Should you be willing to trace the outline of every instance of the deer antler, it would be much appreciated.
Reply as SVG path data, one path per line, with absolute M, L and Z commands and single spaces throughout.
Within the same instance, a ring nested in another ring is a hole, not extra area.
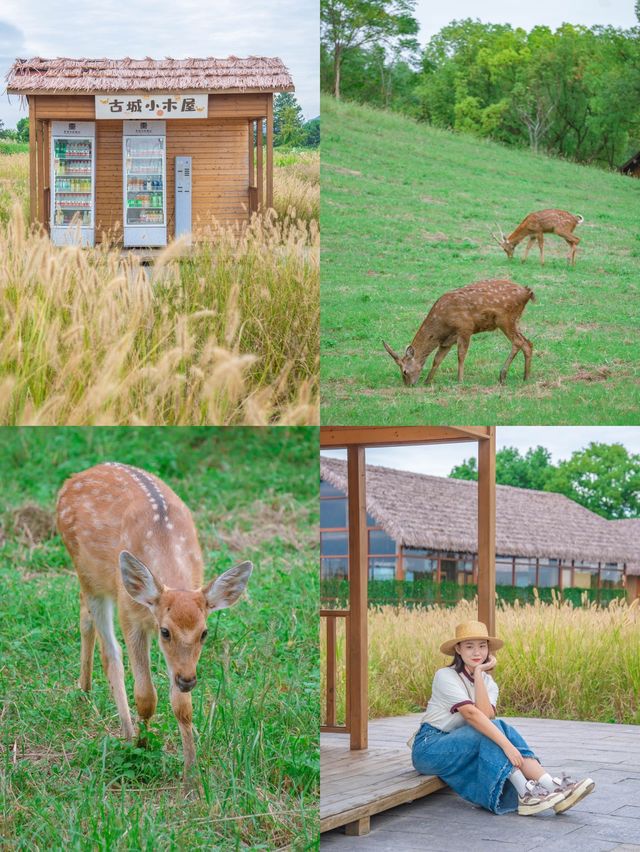
M 401 359 L 389 345 L 383 340 L 383 344 L 385 348 L 388 353 L 394 360 L 398 365 L 401 365 Z

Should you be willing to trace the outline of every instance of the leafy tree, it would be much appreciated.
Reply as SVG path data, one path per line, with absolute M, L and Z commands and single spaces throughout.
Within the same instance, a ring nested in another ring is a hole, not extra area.
M 640 455 L 630 454 L 622 444 L 590 443 L 586 449 L 574 452 L 569 460 L 561 461 L 551 475 L 546 485 L 546 490 L 559 492 L 564 494 L 592 511 L 610 519 L 636 516 L 640 515 Z
M 333 92 L 336 98 L 340 98 L 342 64 L 347 54 L 354 49 L 374 46 L 389 47 L 397 39 L 402 44 L 416 45 L 414 37 L 418 31 L 418 24 L 412 14 L 417 0 L 321 0 L 321 36 L 323 45 L 332 58 L 333 74 Z
M 640 455 L 629 454 L 622 444 L 591 443 L 586 449 L 574 452 L 570 459 L 552 465 L 549 451 L 540 446 L 521 455 L 516 448 L 503 448 L 496 453 L 496 482 L 500 484 L 561 493 L 588 509 L 609 519 L 640 516 Z M 478 474 L 476 460 L 473 456 L 451 470 L 449 477 L 458 479 L 477 480 Z
M 304 144 L 306 133 L 304 129 L 304 121 L 302 110 L 293 93 L 286 92 L 275 95 L 273 119 L 274 125 L 274 146 L 296 147 Z
M 534 449 L 528 449 L 524 456 L 515 448 L 511 447 L 503 448 L 496 453 L 496 482 L 499 484 L 538 490 L 544 490 L 553 468 L 549 451 L 539 445 Z M 449 477 L 454 478 L 472 480 L 477 480 L 478 475 L 476 460 L 473 456 L 451 470 Z
M 29 118 L 21 118 L 17 123 L 17 137 L 18 141 L 25 142 L 29 141 Z
M 304 147 L 314 148 L 318 148 L 320 144 L 320 118 L 317 117 L 305 123 L 304 128 L 306 135 L 304 142 Z

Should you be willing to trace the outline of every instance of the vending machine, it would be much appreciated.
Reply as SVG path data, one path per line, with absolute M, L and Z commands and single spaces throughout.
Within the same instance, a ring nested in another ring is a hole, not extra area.
M 166 211 L 166 158 L 165 154 L 166 132 L 166 122 L 161 120 L 145 121 L 124 120 L 123 125 L 124 231 L 124 246 L 131 247 L 164 246 L 167 242 Z
M 55 245 L 78 244 L 84 246 L 94 246 L 95 228 L 95 122 L 84 122 L 52 121 L 51 157 L 50 226 L 51 239 Z

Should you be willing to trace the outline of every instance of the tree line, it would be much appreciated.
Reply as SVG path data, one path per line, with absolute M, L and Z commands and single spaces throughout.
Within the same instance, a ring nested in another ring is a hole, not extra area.
M 640 26 L 626 31 L 611 27 L 564 24 L 555 31 L 541 25 L 529 31 L 506 24 L 487 24 L 471 19 L 451 22 L 420 48 L 417 41 L 418 25 L 413 15 L 416 0 L 322 0 L 321 82 L 323 90 L 347 98 L 397 111 L 433 125 L 602 167 L 617 167 L 640 149 Z M 640 4 L 636 3 L 636 14 L 640 15 Z
M 573 452 L 570 458 L 553 465 L 549 451 L 541 446 L 528 450 L 523 456 L 516 448 L 506 447 L 496 452 L 496 483 L 504 485 L 561 493 L 593 512 L 609 519 L 617 519 L 640 516 L 640 455 L 630 453 L 623 445 L 592 442 L 586 448 Z M 449 476 L 456 479 L 477 480 L 478 475 L 476 459 L 472 457 L 452 469 Z

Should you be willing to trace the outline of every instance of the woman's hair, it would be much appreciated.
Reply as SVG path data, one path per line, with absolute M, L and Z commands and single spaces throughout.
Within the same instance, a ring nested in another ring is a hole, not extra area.
M 449 664 L 449 667 L 453 667 L 457 673 L 461 673 L 464 668 L 464 663 L 459 653 L 455 650 L 454 658 L 451 664 Z M 490 654 L 490 650 L 488 648 L 487 655 L 483 661 L 483 663 L 487 662 L 489 658 Z

